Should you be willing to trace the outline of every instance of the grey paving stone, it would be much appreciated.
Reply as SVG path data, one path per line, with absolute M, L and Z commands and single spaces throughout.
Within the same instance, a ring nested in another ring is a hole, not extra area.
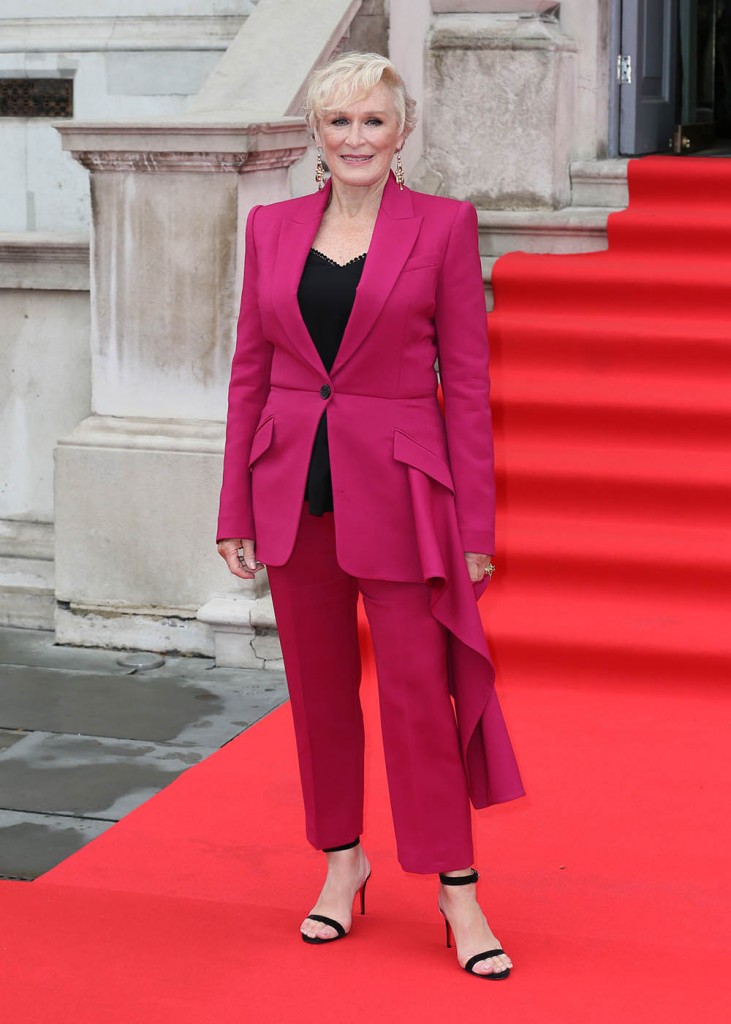
M 0 810 L 0 878 L 32 879 L 52 868 L 110 827 L 113 822 Z
M 6 728 L 168 742 L 178 741 L 211 747 L 220 745 L 281 702 L 285 695 L 282 679 L 245 679 L 239 690 L 209 682 L 204 683 L 161 677 L 157 672 L 127 675 L 104 675 L 68 670 L 2 665 L 0 669 L 0 726 Z
M 229 740 L 279 705 L 287 696 L 284 673 L 216 668 L 211 659 L 167 657 L 164 666 L 149 672 L 133 672 L 117 663 L 120 652 L 54 646 L 52 632 L 0 627 L 0 877 L 31 878 L 51 868 Z
M 22 739 L 25 734 L 22 730 L 9 730 L 0 728 L 0 751 L 10 748 L 15 743 Z
M 97 671 L 123 675 L 127 670 L 115 663 L 120 652 L 60 646 L 55 646 L 53 631 L 22 629 L 7 627 L 0 630 L 0 663 L 8 665 L 28 665 L 40 667 L 75 668 L 87 671 Z
M 78 816 L 117 820 L 163 788 L 187 768 L 203 759 L 204 753 L 147 742 L 33 732 L 0 755 L 0 803 L 3 809 L 41 813 L 58 813 Z

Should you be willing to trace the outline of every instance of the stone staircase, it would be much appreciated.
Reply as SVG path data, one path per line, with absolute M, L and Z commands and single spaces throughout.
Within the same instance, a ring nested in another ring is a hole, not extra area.
M 506 253 L 516 251 L 535 253 L 577 253 L 603 250 L 607 248 L 607 219 L 609 214 L 625 208 L 628 201 L 626 160 L 575 161 L 571 168 L 572 202 L 570 206 L 555 210 L 537 209 L 513 210 L 479 209 L 478 214 L 481 252 L 488 308 L 492 309 L 492 269 L 497 259 Z
M 0 626 L 13 626 L 35 629 L 53 629 L 55 608 L 53 544 L 53 529 L 51 524 L 26 521 L 0 520 Z

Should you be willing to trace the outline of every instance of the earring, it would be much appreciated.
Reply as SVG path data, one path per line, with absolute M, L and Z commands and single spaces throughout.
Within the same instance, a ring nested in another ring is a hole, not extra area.
M 400 190 L 403 190 L 404 186 L 405 177 L 402 164 L 400 151 L 396 151 L 396 171 L 395 176 Z
M 318 189 L 321 190 L 324 188 L 324 182 L 325 172 L 322 157 L 322 149 L 318 146 L 317 154 L 317 158 L 315 174 L 315 179 Z

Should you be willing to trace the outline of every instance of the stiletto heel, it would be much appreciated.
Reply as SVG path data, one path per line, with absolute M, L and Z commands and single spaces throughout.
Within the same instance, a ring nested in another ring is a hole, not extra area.
M 311 937 L 301 932 L 302 940 L 309 944 L 324 944 L 344 938 L 349 934 L 340 922 L 326 916 L 312 913 L 307 915 L 308 919 L 322 923 L 334 929 L 337 934 L 330 938 Z M 368 874 L 360 887 L 356 892 L 354 898 L 360 896 L 360 914 L 365 915 L 365 896 L 367 883 L 373 873 L 369 870 Z M 359 838 L 353 842 L 339 847 L 326 849 L 322 852 L 336 852 L 353 848 L 359 844 Z
M 505 954 L 501 947 L 474 955 L 465 963 L 464 968 L 470 974 L 491 980 L 504 980 L 510 975 L 511 967 L 493 974 L 482 974 L 475 971 L 474 967 L 481 961 Z M 439 874 L 440 882 L 447 886 L 458 886 L 477 883 L 479 876 L 478 872 L 473 868 L 470 875 L 458 876 L 451 876 L 441 873 Z M 446 946 L 451 949 L 452 928 L 441 906 L 439 908 L 445 919 L 446 927 Z
M 365 915 L 365 906 L 366 888 L 368 880 L 370 877 L 370 871 L 369 874 L 365 880 L 360 890 L 360 911 L 361 915 Z

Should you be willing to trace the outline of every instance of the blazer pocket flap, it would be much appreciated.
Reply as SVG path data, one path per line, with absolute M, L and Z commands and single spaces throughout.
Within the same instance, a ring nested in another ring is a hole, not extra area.
M 454 488 L 450 469 L 445 460 L 401 430 L 396 428 L 394 436 L 394 458 L 398 461 L 421 471 L 448 489 L 453 492 Z
M 268 449 L 271 445 L 273 439 L 274 421 L 274 417 L 270 416 L 258 427 L 254 435 L 251 447 L 248 465 L 251 467 Z
M 438 268 L 440 262 L 438 254 L 432 253 L 428 253 L 413 257 L 404 264 L 402 272 L 407 272 L 412 270 Z

